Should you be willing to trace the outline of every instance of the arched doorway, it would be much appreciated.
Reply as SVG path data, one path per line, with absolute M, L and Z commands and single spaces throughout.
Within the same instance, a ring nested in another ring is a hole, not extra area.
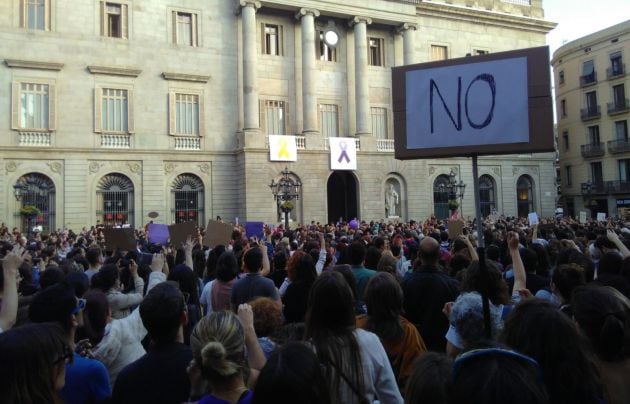
M 488 217 L 496 207 L 496 188 L 494 179 L 488 175 L 482 175 L 479 180 L 480 205 L 482 217 Z
M 181 223 L 191 221 L 195 221 L 199 227 L 205 227 L 204 216 L 204 188 L 203 183 L 200 178 L 193 174 L 186 173 L 178 176 L 173 182 L 171 189 L 171 223 Z
M 32 172 L 24 175 L 18 179 L 15 185 L 21 188 L 21 195 L 19 209 L 28 206 L 34 206 L 38 208 L 41 213 L 36 217 L 29 220 L 26 216 L 22 216 L 21 222 L 21 230 L 24 231 L 28 229 L 30 220 L 30 226 L 42 226 L 44 232 L 48 232 L 55 229 L 55 186 L 51 179 L 47 176 L 39 173 Z M 15 215 L 20 216 L 19 210 Z
M 96 216 L 104 225 L 118 225 L 129 224 L 134 227 L 134 186 L 130 179 L 125 175 L 116 173 L 111 173 L 101 178 L 98 184 L 96 193 L 97 199 L 97 207 Z
M 435 217 L 439 220 L 446 219 L 449 217 L 449 208 L 448 204 L 449 200 L 449 194 L 447 188 L 449 184 L 450 180 L 447 175 L 439 175 L 435 180 L 433 186 L 433 191 L 434 213 Z
M 327 184 L 328 223 L 337 222 L 341 217 L 345 222 L 358 217 L 358 196 L 356 179 L 352 173 L 343 171 L 334 171 L 328 179 Z
M 523 175 L 518 178 L 517 184 L 517 207 L 518 217 L 527 217 L 529 213 L 534 211 L 533 179 L 527 175 Z

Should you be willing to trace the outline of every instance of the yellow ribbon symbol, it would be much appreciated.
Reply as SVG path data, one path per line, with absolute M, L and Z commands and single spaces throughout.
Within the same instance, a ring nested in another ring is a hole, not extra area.
M 286 139 L 279 139 L 278 142 L 280 148 L 278 152 L 278 158 L 283 158 L 283 157 L 288 159 L 290 158 L 290 154 L 287 148 L 288 144 Z

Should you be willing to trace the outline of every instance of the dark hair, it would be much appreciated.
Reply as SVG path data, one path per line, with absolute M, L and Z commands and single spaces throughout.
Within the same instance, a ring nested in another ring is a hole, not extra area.
M 117 279 L 119 281 L 120 274 L 119 269 L 116 264 L 107 264 L 102 266 L 98 272 L 98 285 L 92 285 L 92 287 L 100 290 L 105 293 L 115 287 Z
M 98 264 L 99 263 L 99 259 L 102 255 L 102 250 L 98 247 L 91 247 L 86 251 L 85 256 L 85 258 L 87 261 L 89 265 L 94 266 Z
M 380 259 L 382 254 L 380 250 L 374 246 L 370 246 L 369 248 L 368 246 L 366 253 L 364 266 L 369 269 L 376 270 Z
M 238 263 L 236 258 L 234 254 L 230 251 L 226 251 L 220 255 L 216 262 L 216 278 L 220 281 L 225 283 L 230 281 L 234 279 L 238 274 Z
M 69 272 L 65 278 L 65 282 L 71 284 L 74 288 L 76 296 L 80 298 L 84 295 L 89 288 L 89 279 L 85 273 L 81 272 Z
M 586 284 L 586 277 L 584 268 L 576 264 L 561 264 L 553 271 L 552 281 L 560 295 L 566 302 L 570 301 L 574 290 L 578 287 Z
M 524 267 L 525 271 L 529 273 L 535 273 L 538 266 L 538 256 L 533 250 L 529 249 L 525 249 L 521 248 L 519 251 Z
M 366 249 L 365 244 L 361 242 L 355 241 L 350 244 L 347 249 L 348 259 L 350 265 L 361 265 L 364 261 L 366 254 Z
M 502 336 L 503 342 L 514 349 L 533 358 L 539 363 L 551 401 L 555 403 L 575 403 L 579 402 L 592 403 L 599 402 L 599 378 L 588 343 L 575 324 L 570 318 L 546 301 L 535 299 L 529 299 L 516 306 L 507 318 Z
M 431 352 L 427 352 L 418 357 L 414 365 L 414 369 L 409 379 L 406 387 L 405 404 L 448 404 L 449 393 L 452 389 L 452 360 L 443 353 Z
M 109 304 L 106 296 L 103 292 L 96 290 L 92 290 L 85 294 L 86 305 L 83 316 L 83 326 L 81 330 L 81 337 L 89 339 L 92 346 L 96 346 L 103 338 L 107 324 L 107 320 L 109 312 Z
M 287 262 L 287 257 L 285 252 L 283 251 L 277 251 L 273 256 L 273 269 L 274 271 L 287 269 L 286 268 Z
M 262 268 L 263 262 L 263 254 L 261 249 L 257 247 L 252 247 L 244 253 L 243 260 L 245 267 L 248 272 L 258 272 Z
M 314 260 L 310 255 L 306 254 L 296 262 L 294 269 L 294 277 L 293 281 L 297 282 L 300 281 L 304 281 L 308 283 L 313 283 L 317 277 L 317 273 Z
M 65 282 L 61 282 L 46 288 L 35 294 L 29 306 L 28 314 L 30 321 L 36 323 L 51 322 L 55 322 L 61 325 L 63 329 L 67 332 L 73 328 L 72 313 L 78 305 L 73 286 Z
M 403 335 L 403 329 L 399 319 L 402 312 L 403 300 L 403 292 L 401 286 L 392 275 L 386 272 L 378 272 L 368 282 L 365 290 L 364 297 L 368 313 L 367 329 L 373 332 L 382 339 L 388 341 L 395 341 Z
M 29 324 L 0 333 L 0 357 L 2 361 L 0 368 L 0 387 L 3 402 L 10 403 L 61 403 L 62 401 L 57 393 L 55 383 L 55 371 L 60 372 L 60 367 L 65 366 L 64 359 L 73 353 L 65 342 L 63 331 L 58 325 L 50 323 L 42 324 Z
M 595 351 L 600 358 L 606 361 L 620 361 L 630 357 L 630 301 L 613 287 L 589 285 L 577 288 L 573 293 L 572 306 L 575 319 L 590 341 Z
M 550 269 L 550 258 L 545 247 L 537 243 L 531 243 L 529 248 L 535 253 L 537 257 L 537 261 L 536 272 L 538 275 L 548 277 Z
M 324 367 L 329 389 L 333 394 L 339 394 L 340 387 L 346 383 L 353 386 L 353 389 L 360 398 L 364 396 L 364 380 L 359 346 L 354 333 L 356 321 L 354 313 L 353 296 L 350 288 L 342 275 L 335 271 L 329 271 L 321 274 L 312 286 L 309 297 L 306 321 L 305 339 L 310 339 L 320 361 Z
M 623 265 L 623 257 L 617 252 L 609 251 L 601 256 L 600 260 L 598 264 L 598 276 L 604 274 L 611 274 L 618 275 L 620 272 Z
M 254 326 L 257 337 L 266 337 L 281 328 L 283 324 L 282 317 L 282 307 L 281 303 L 273 299 L 266 297 L 257 297 L 249 302 L 254 315 Z
M 182 314 L 186 309 L 183 295 L 179 289 L 171 283 L 165 282 L 157 285 L 149 291 L 140 305 L 139 309 L 143 324 L 147 330 L 150 337 L 156 342 L 174 342 L 181 323 Z
M 53 268 L 48 268 L 41 273 L 40 278 L 40 286 L 43 290 L 48 287 L 61 282 L 64 280 L 65 276 L 64 272 L 60 269 L 56 267 L 51 267 Z
M 206 262 L 206 268 L 203 275 L 204 279 L 212 279 L 216 277 L 216 268 L 219 257 L 226 251 L 225 245 L 217 245 L 212 249 L 208 255 L 208 258 Z
M 499 247 L 494 244 L 491 244 L 487 246 L 486 250 L 486 254 L 487 258 L 494 261 L 498 261 L 500 258 L 500 251 Z
M 473 261 L 465 272 L 461 288 L 463 292 L 478 292 L 481 294 L 486 294 L 493 305 L 510 304 L 510 297 L 507 285 L 499 269 L 494 262 L 486 260 L 486 269 L 482 272 L 478 261 Z
M 336 265 L 331 268 L 331 270 L 340 273 L 344 278 L 346 282 L 350 288 L 354 301 L 358 301 L 357 283 L 356 278 L 349 264 L 343 264 L 341 265 Z
M 259 376 L 253 397 L 253 403 L 268 403 L 287 404 L 291 403 L 318 404 L 326 404 L 332 402 L 331 393 L 328 389 L 325 376 L 318 359 L 309 346 L 299 342 L 289 342 L 271 355 Z
M 475 404 L 498 403 L 523 404 L 545 404 L 550 402 L 544 386 L 538 378 L 539 372 L 534 362 L 516 354 L 511 354 L 504 350 L 498 349 L 485 349 L 477 351 L 472 351 L 459 356 L 455 361 L 453 372 L 453 384 L 449 404 Z

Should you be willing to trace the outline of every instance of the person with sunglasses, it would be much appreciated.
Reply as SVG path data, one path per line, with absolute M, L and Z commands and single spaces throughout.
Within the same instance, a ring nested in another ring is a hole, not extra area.
M 83 325 L 83 310 L 87 301 L 76 297 L 74 288 L 70 283 L 62 282 L 48 287 L 35 295 L 29 307 L 29 318 L 32 323 L 40 323 L 51 322 L 61 326 L 64 334 L 65 342 L 73 351 L 75 347 L 75 337 L 77 328 Z M 100 362 L 93 359 L 82 357 L 75 353 L 71 362 L 65 365 L 65 384 L 59 395 L 66 404 L 80 403 L 101 403 L 106 401 L 111 394 L 110 380 L 105 366 Z

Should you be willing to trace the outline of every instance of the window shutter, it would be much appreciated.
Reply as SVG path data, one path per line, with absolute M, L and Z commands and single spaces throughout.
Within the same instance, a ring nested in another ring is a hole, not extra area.
M 48 122 L 49 120 L 48 126 L 48 130 L 52 131 L 56 130 L 56 114 L 55 110 L 56 106 L 56 85 L 48 85 L 48 103 L 49 113 Z
M 191 45 L 195 47 L 199 46 L 198 45 L 198 30 L 197 17 L 198 17 L 196 13 L 192 13 L 191 16 L 191 31 L 192 29 L 191 38 Z
M 176 94 L 173 92 L 169 92 L 169 98 L 168 102 L 169 104 L 169 108 L 168 112 L 169 114 L 169 135 L 175 135 L 176 133 Z
M 260 31 L 261 35 L 260 38 L 261 50 L 261 54 L 267 54 L 266 40 L 265 31 L 265 23 L 261 23 L 260 25 L 261 29 Z
M 205 120 L 204 99 L 204 94 L 199 94 L 198 97 L 198 119 L 199 137 L 203 137 L 205 134 Z
M 128 133 L 134 133 L 135 131 L 134 109 L 134 107 L 133 90 L 129 89 L 128 91 L 127 89 L 127 95 L 128 117 Z
M 101 28 L 101 36 L 108 36 L 107 17 L 106 9 L 106 5 L 105 1 L 101 1 L 100 4 L 100 8 Z
M 20 129 L 20 93 L 21 83 L 17 82 L 12 82 L 12 123 L 11 127 L 14 131 Z
M 283 27 L 282 25 L 278 25 L 278 55 L 280 56 L 284 56 L 284 42 L 283 31 Z
M 97 134 L 102 132 L 102 89 L 97 87 L 94 91 L 94 130 Z
M 172 13 L 172 37 L 173 43 L 177 44 L 178 43 L 177 36 L 177 28 L 178 30 L 177 21 L 177 13 L 178 12 L 174 11 Z
M 268 134 L 267 130 L 266 119 L 266 104 L 264 100 L 260 100 L 259 103 L 259 126 L 260 130 L 266 134 Z
M 50 31 L 51 29 L 51 8 L 50 1 L 52 0 L 45 0 L 44 3 L 44 30 L 46 31 Z
M 128 5 L 122 3 L 121 8 L 121 37 L 127 39 L 128 37 Z
M 289 108 L 289 103 L 285 101 L 284 104 L 284 109 L 283 114 L 284 112 L 284 117 L 285 135 L 292 135 L 296 134 L 291 131 L 290 121 Z
M 26 0 L 21 0 L 20 3 L 20 15 L 19 13 L 20 21 L 20 27 L 25 28 L 27 27 L 26 22 Z

